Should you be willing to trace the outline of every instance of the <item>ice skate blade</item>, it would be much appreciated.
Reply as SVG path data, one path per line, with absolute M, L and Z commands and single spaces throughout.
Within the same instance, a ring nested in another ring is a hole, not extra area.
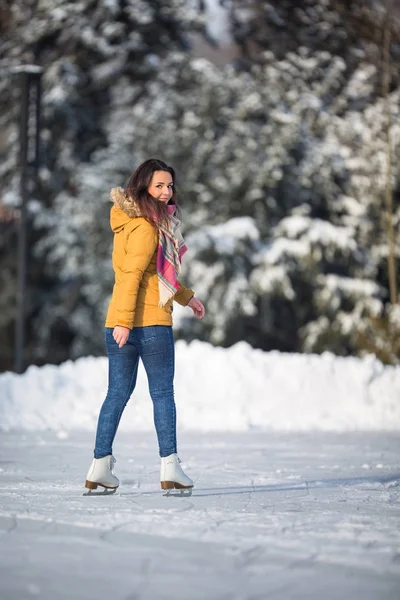
M 182 488 L 177 490 L 173 489 L 167 489 L 167 491 L 162 495 L 165 497 L 188 497 L 192 496 L 192 488 Z
M 84 496 L 93 495 L 105 495 L 114 494 L 118 488 L 117 487 L 113 488 L 109 488 L 99 483 L 86 480 L 85 484 L 85 488 L 89 489 L 88 490 L 87 492 L 83 494 Z M 103 488 L 101 491 L 94 492 L 98 487 Z
M 191 496 L 192 492 L 193 486 L 184 486 L 176 482 L 170 481 L 161 481 L 160 484 L 162 490 L 166 490 L 165 496 L 175 496 L 179 497 L 186 496 Z
M 83 492 L 83 496 L 102 496 L 115 494 L 118 488 L 105 488 L 101 491 L 93 491 L 93 489 L 88 489 L 88 491 L 84 493 Z

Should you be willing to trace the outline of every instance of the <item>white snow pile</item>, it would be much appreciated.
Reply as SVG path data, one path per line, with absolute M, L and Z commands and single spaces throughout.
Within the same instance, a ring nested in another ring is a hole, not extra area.
M 290 354 L 257 350 L 242 342 L 228 349 L 218 348 L 197 340 L 190 344 L 180 340 L 176 344 L 176 366 L 175 391 L 180 429 L 208 431 L 212 430 L 239 431 L 251 429 L 294 431 L 318 430 L 329 431 L 373 430 L 394 430 L 400 428 L 400 367 L 385 366 L 372 356 L 363 359 L 336 357 L 328 352 L 322 355 Z M 23 375 L 8 373 L 0 374 L 0 430 L 53 430 L 62 436 L 72 429 L 95 429 L 99 409 L 107 391 L 107 359 L 88 357 L 65 363 L 59 366 L 30 367 Z M 140 367 L 137 387 L 121 419 L 121 430 L 149 430 L 153 427 L 151 402 L 144 370 Z

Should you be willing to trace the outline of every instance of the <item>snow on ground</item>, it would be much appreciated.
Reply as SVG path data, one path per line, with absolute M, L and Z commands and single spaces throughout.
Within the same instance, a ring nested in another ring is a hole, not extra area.
M 87 358 L 57 366 L 31 367 L 22 377 L 6 372 L 0 378 L 0 600 L 81 600 L 110 596 L 115 600 L 261 600 L 397 600 L 400 596 L 400 368 L 384 366 L 372 357 L 361 359 L 260 352 L 241 342 L 230 349 L 214 348 L 207 344 L 178 342 L 176 388 L 179 431 L 179 451 L 185 471 L 196 481 L 192 497 L 164 497 L 159 487 L 159 461 L 146 380 L 142 370 L 135 393 L 123 417 L 114 448 L 121 485 L 115 494 L 84 496 L 84 479 L 92 457 L 96 419 L 107 387 L 107 359 Z
M 257 429 L 288 431 L 323 430 L 328 431 L 377 430 L 400 430 L 400 368 L 384 366 L 372 356 L 363 359 L 336 357 L 328 353 L 321 356 L 288 354 L 255 350 L 245 343 L 240 343 L 228 349 L 213 347 L 206 343 L 196 341 L 189 344 L 179 340 L 176 345 L 176 397 L 180 430 L 223 431 L 243 431 Z M 107 359 L 87 357 L 58 366 L 30 367 L 23 376 L 7 373 L 0 375 L 0 430 L 41 430 L 50 429 L 64 435 L 75 429 L 93 430 L 107 387 Z M 147 431 L 153 428 L 151 403 L 148 393 L 146 377 L 142 369 L 139 374 L 138 385 L 121 421 L 121 431 Z

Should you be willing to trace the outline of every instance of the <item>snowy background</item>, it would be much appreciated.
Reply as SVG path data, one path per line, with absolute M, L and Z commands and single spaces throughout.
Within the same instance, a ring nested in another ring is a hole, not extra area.
M 227 349 L 215 348 L 204 342 L 194 341 L 188 345 L 184 340 L 176 343 L 177 369 L 175 387 L 179 426 L 181 430 L 238 432 L 263 430 L 294 431 L 400 431 L 400 368 L 384 365 L 371 356 L 363 359 L 336 357 L 328 352 L 321 356 L 264 352 L 253 349 L 244 342 Z M 107 389 L 107 359 L 88 357 L 65 363 L 60 366 L 31 367 L 21 376 L 10 373 L 0 374 L 0 426 L 2 430 L 54 431 L 62 440 L 74 429 L 94 431 L 100 406 Z M 149 400 L 146 375 L 140 364 L 140 374 L 136 390 L 121 422 L 121 431 L 153 430 L 152 406 Z
M 400 218 L 400 149 L 399 2 L 391 2 L 387 13 L 384 2 L 356 0 L 346 3 L 323 0 L 251 2 L 247 0 L 176 0 L 166 3 L 143 0 L 114 1 L 23 0 L 2 3 L 0 47 L 1 182 L 0 193 L 0 336 L 0 370 L 12 369 L 16 240 L 19 195 L 18 152 L 19 84 L 9 69 L 29 61 L 44 67 L 40 172 L 30 205 L 29 268 L 26 364 L 54 364 L 88 355 L 104 356 L 102 328 L 112 286 L 109 188 L 124 184 L 133 168 L 147 156 L 158 156 L 176 167 L 189 254 L 185 257 L 183 279 L 207 305 L 207 316 L 199 323 L 182 319 L 175 329 L 178 339 L 198 339 L 227 348 L 241 340 L 263 350 L 360 356 L 373 353 L 386 364 L 399 364 L 400 315 L 398 305 L 389 303 L 387 213 L 385 198 L 388 115 L 390 120 L 394 228 L 397 232 Z M 391 79 L 388 99 L 383 97 L 383 35 L 385 23 L 391 25 L 389 52 Z M 394 254 L 400 258 L 397 233 Z

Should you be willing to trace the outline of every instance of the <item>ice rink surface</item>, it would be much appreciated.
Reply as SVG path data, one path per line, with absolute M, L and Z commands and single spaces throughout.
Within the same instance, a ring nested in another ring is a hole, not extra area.
M 273 433 L 252 431 L 245 433 L 184 433 L 180 438 L 179 452 L 185 472 L 196 481 L 192 497 L 164 497 L 159 487 L 159 461 L 154 433 L 120 433 L 115 443 L 116 473 L 122 483 L 115 495 L 84 496 L 84 481 L 92 456 L 93 435 L 80 432 L 58 435 L 52 432 L 1 433 L 0 441 L 0 600 L 72 600 L 106 598 L 117 600 L 279 600 L 339 599 L 350 600 L 398 600 L 400 596 L 400 436 L 391 432 L 319 433 Z

